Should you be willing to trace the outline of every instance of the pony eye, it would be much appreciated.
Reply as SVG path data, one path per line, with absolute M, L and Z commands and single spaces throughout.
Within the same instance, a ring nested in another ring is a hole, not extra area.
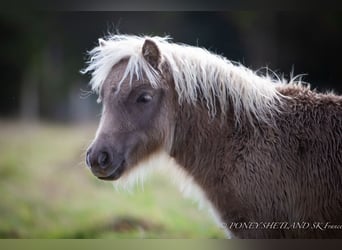
M 147 103 L 151 101 L 152 100 L 152 96 L 149 94 L 145 93 L 141 95 L 137 98 L 136 102 L 139 103 Z

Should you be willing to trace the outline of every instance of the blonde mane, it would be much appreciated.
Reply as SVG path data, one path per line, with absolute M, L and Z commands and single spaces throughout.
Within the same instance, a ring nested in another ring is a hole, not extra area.
M 223 115 L 227 111 L 229 98 L 234 109 L 236 120 L 239 121 L 243 111 L 248 119 L 252 120 L 253 118 L 267 123 L 271 122 L 273 114 L 278 112 L 279 103 L 283 100 L 281 95 L 275 87 L 288 82 L 278 77 L 274 74 L 269 75 L 268 71 L 262 76 L 240 64 L 234 63 L 222 56 L 214 54 L 205 49 L 182 44 L 172 43 L 168 37 L 158 37 L 123 35 L 113 35 L 108 37 L 104 40 L 100 39 L 100 45 L 89 52 L 90 59 L 87 66 L 81 73 L 91 72 L 92 76 L 90 83 L 93 91 L 98 92 L 113 66 L 120 62 L 123 59 L 128 58 L 128 63 L 123 78 L 119 84 L 119 88 L 123 81 L 127 76 L 131 80 L 135 77 L 140 80 L 144 74 L 153 87 L 157 87 L 160 82 L 160 73 L 150 66 L 144 58 L 142 54 L 142 49 L 145 39 L 149 39 L 155 42 L 158 47 L 161 54 L 162 60 L 167 62 L 169 66 L 179 98 L 179 103 L 187 102 L 190 103 L 197 103 L 200 92 L 211 116 L 215 116 L 217 112 L 217 100 Z M 294 82 L 294 77 L 289 83 Z

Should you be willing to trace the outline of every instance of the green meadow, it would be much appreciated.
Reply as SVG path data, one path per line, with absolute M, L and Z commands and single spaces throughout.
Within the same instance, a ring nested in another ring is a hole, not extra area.
M 0 127 L 0 238 L 224 238 L 224 234 L 214 223 L 212 218 L 205 209 L 200 209 L 197 203 L 184 197 L 177 187 L 164 174 L 156 173 L 146 180 L 143 186 L 139 185 L 131 191 L 117 191 L 110 182 L 101 181 L 94 177 L 86 167 L 84 163 L 85 150 L 95 133 L 96 125 L 70 125 L 43 123 L 26 123 L 2 121 Z

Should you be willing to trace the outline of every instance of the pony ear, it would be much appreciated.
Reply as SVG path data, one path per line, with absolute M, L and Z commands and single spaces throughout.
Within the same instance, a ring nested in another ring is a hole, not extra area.
M 149 39 L 146 39 L 142 47 L 142 54 L 145 59 L 153 68 L 158 69 L 159 64 L 160 66 L 161 59 L 161 55 L 158 47 L 156 43 L 153 41 Z
M 107 43 L 104 39 L 100 38 L 99 37 L 98 42 L 100 47 L 104 47 Z

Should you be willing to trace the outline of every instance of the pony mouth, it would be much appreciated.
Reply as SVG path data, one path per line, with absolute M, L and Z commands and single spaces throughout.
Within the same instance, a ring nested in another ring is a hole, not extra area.
M 125 160 L 123 160 L 121 164 L 118 167 L 114 168 L 114 170 L 107 176 L 103 177 L 97 176 L 98 179 L 106 181 L 114 181 L 120 178 L 122 175 L 124 171 L 125 167 Z

